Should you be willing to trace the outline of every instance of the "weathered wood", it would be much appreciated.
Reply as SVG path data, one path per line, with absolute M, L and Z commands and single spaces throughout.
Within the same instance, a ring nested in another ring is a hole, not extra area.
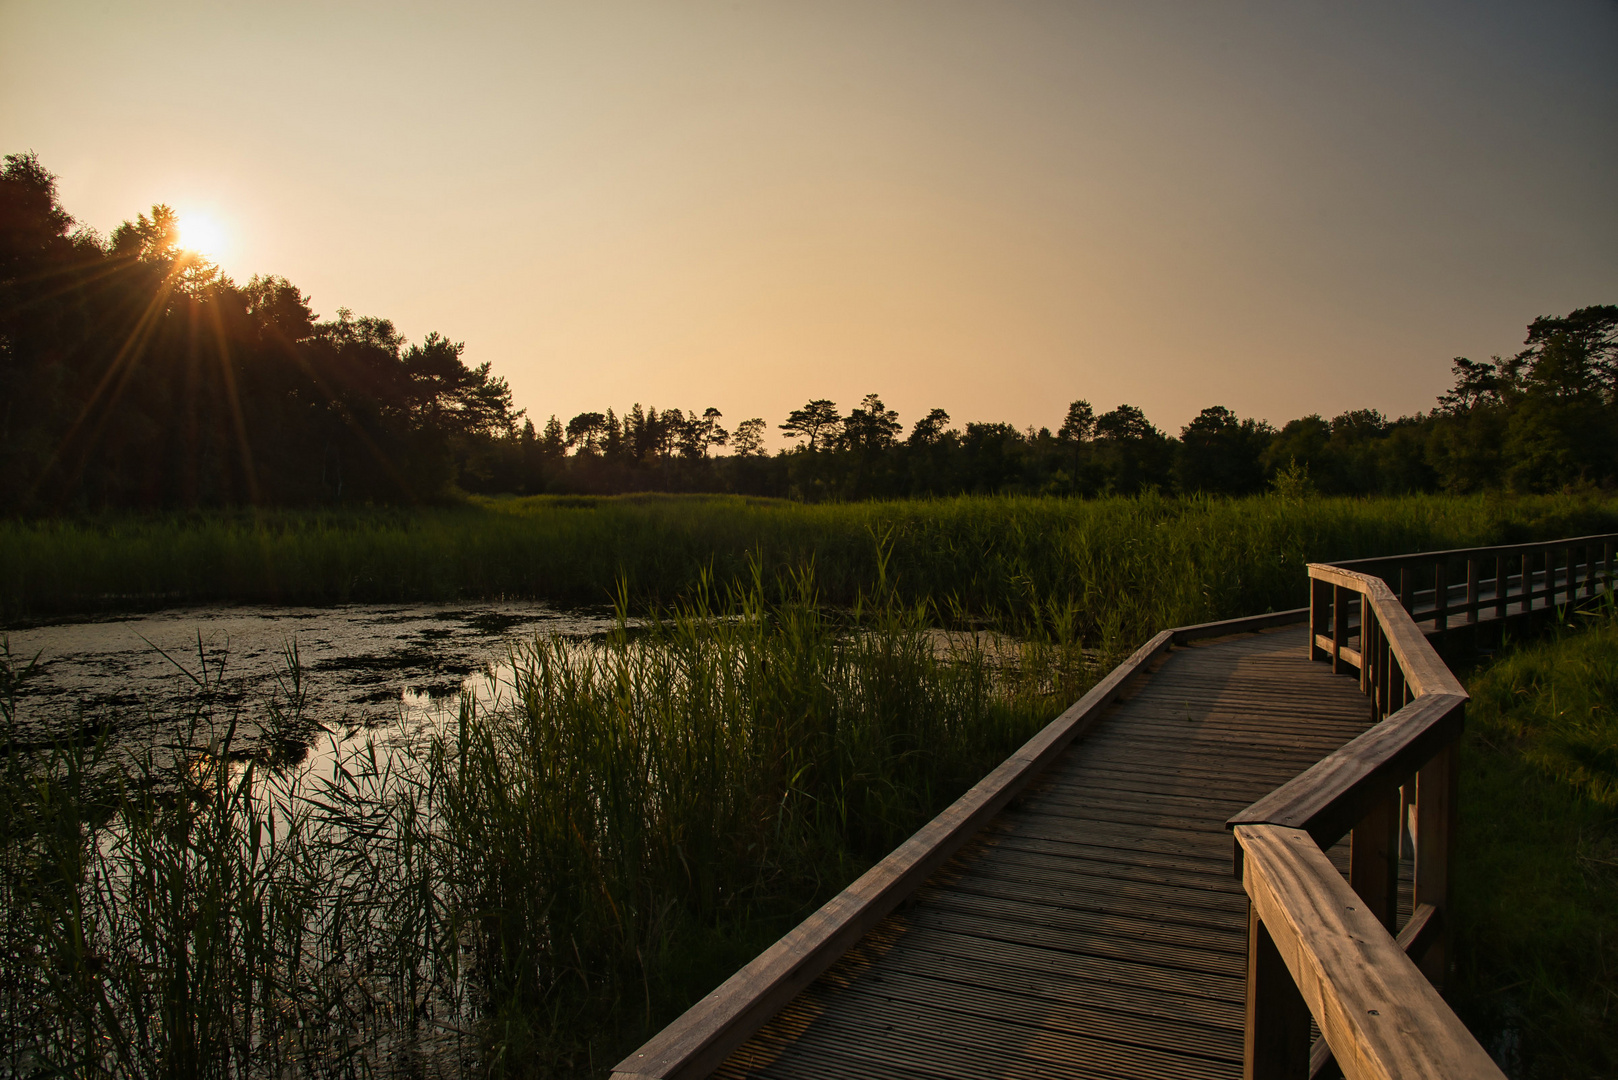
M 1256 906 L 1249 904 L 1248 962 L 1245 998 L 1243 1080 L 1302 1080 L 1308 1071 L 1310 1046 L 1309 1009 Z
M 654 1077 L 666 1079 L 705 1076 L 905 898 L 1015 796 L 1121 693 L 1127 683 L 1172 643 L 1172 632 L 1164 631 L 1151 640 L 985 778 L 864 875 L 617 1066 L 614 1075 Z
M 1433 987 L 1370 913 L 1305 831 L 1263 825 L 1237 828 L 1235 836 L 1245 851 L 1243 882 L 1260 920 L 1348 1080 L 1503 1078 L 1502 1074 Z
M 1419 966 L 1419 960 L 1434 940 L 1443 919 L 1432 905 L 1421 905 L 1414 910 L 1410 918 L 1395 940 L 1400 950 Z M 1311 1078 L 1324 1076 L 1328 1066 L 1335 1066 L 1335 1062 L 1328 1044 L 1324 1038 L 1316 1038 L 1311 1048 L 1308 1074 Z M 1340 1070 L 1333 1069 L 1329 1075 L 1340 1076 Z
M 1391 935 L 1397 930 L 1399 873 L 1398 828 L 1399 794 L 1396 786 L 1391 794 L 1372 799 L 1369 810 L 1352 828 L 1350 887 L 1365 903 L 1367 908 Z
M 1226 821 L 1227 828 L 1260 823 L 1306 830 L 1326 847 L 1350 830 L 1366 813 L 1409 775 L 1460 735 L 1465 695 L 1435 694 L 1419 698 Z
M 1430 759 L 1417 774 L 1415 826 L 1415 884 L 1413 900 L 1416 905 L 1431 905 L 1441 911 L 1448 911 L 1451 852 L 1458 808 L 1457 788 L 1458 772 L 1455 766 L 1456 748 L 1451 745 Z M 1420 964 L 1430 980 L 1441 989 L 1445 983 L 1450 958 L 1448 919 L 1439 939 L 1424 955 Z

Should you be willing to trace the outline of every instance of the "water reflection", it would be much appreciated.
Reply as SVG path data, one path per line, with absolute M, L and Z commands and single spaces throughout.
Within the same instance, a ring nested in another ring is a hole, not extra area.
M 19 692 L 16 739 L 32 745 L 103 731 L 124 750 L 174 744 L 176 733 L 202 723 L 204 743 L 234 721 L 231 755 L 298 759 L 306 748 L 325 758 L 365 737 L 383 747 L 416 742 L 428 727 L 452 715 L 463 692 L 488 709 L 510 685 L 509 651 L 518 642 L 554 635 L 588 637 L 607 632 L 616 624 L 610 609 L 562 611 L 535 603 L 462 605 L 351 605 L 329 608 L 240 607 L 179 609 L 147 614 L 38 624 L 5 630 L 14 663 L 39 656 L 39 671 Z

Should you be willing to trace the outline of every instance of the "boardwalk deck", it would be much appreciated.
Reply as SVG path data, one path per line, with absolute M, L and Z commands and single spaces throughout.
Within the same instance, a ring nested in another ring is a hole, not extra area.
M 1480 644 L 1509 618 L 1532 622 L 1554 607 L 1592 600 L 1618 581 L 1618 533 L 1537 543 L 1309 565 L 1310 608 L 1161 631 L 996 769 L 864 875 L 617 1066 L 615 1080 L 782 1078 L 1169 1077 L 1296 1077 L 1338 1061 L 1349 1077 L 1430 1076 L 1447 1080 L 1504 1079 L 1436 992 L 1447 968 L 1450 852 L 1458 815 L 1455 756 L 1467 696 L 1427 637 Z M 1348 884 L 1349 839 L 1322 855 L 1318 847 L 1352 830 L 1359 867 Z M 1233 837 L 1243 853 L 1241 882 L 1233 874 Z M 1383 917 L 1406 929 L 1396 941 Z
M 1176 648 L 948 864 L 724 1062 L 714 1075 L 726 1077 L 1231 1077 L 1241 1075 L 1247 900 L 1232 872 L 1232 843 L 1225 820 L 1367 728 L 1372 718 L 1356 681 L 1307 660 L 1305 627 L 1297 626 Z M 1334 860 L 1346 871 L 1346 845 L 1339 845 Z

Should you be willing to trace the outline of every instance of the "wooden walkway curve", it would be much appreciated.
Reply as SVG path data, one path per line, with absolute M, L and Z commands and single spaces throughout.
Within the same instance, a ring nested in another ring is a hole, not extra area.
M 1309 566 L 1310 608 L 1162 632 L 898 849 L 616 1067 L 613 1080 L 876 1078 L 1299 1078 L 1321 1074 L 1334 1061 L 1351 1080 L 1405 1076 L 1504 1079 L 1438 994 L 1448 961 L 1449 855 L 1458 820 L 1455 754 L 1467 695 L 1427 639 L 1461 634 L 1475 642 L 1512 618 L 1529 621 L 1608 592 L 1615 581 L 1616 534 Z
M 933 875 L 910 903 L 890 916 L 715 1071 L 722 1077 L 1240 1077 L 1248 901 L 1231 870 L 1232 844 L 1225 820 L 1366 729 L 1371 717 L 1356 684 L 1307 659 L 1305 629 L 1295 627 L 1174 649 L 964 850 Z

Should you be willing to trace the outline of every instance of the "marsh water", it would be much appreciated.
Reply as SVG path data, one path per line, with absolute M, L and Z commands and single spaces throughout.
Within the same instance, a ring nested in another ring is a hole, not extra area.
M 487 704 L 510 686 L 512 648 L 540 636 L 594 637 L 615 627 L 611 610 L 564 610 L 532 603 L 466 605 L 350 605 L 321 608 L 265 607 L 189 608 L 134 615 L 48 622 L 1 630 L 15 671 L 37 658 L 37 669 L 17 690 L 15 739 L 37 747 L 56 739 L 104 733 L 115 745 L 129 749 L 169 743 L 198 716 L 212 730 L 235 721 L 238 752 L 258 752 L 269 737 L 282 741 L 281 752 L 299 758 L 308 747 L 366 737 L 386 741 L 408 737 L 424 725 L 454 716 L 464 692 Z

